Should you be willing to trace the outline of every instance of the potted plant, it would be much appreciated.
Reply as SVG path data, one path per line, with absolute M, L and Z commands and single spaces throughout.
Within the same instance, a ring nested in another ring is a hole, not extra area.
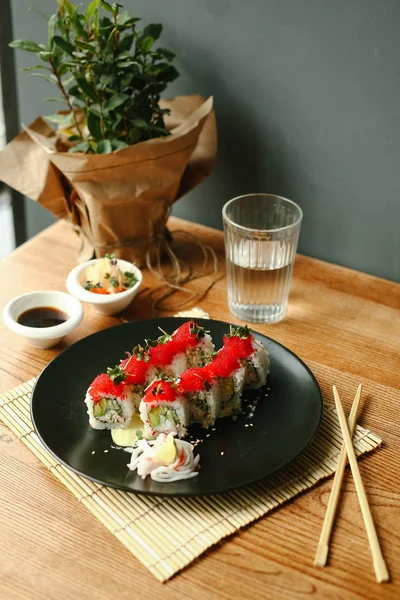
M 2 151 L 0 163 L 0 179 L 72 223 L 81 237 L 80 259 L 85 260 L 93 255 L 102 256 L 107 252 L 114 252 L 118 257 L 136 261 L 140 267 L 153 258 L 151 254 L 161 252 L 162 240 L 166 239 L 166 222 L 173 202 L 209 174 L 216 153 L 216 132 L 211 98 L 206 101 L 198 96 L 179 97 L 169 101 L 161 100 L 161 94 L 179 75 L 174 63 L 175 53 L 158 45 L 162 30 L 162 24 L 151 24 L 141 28 L 140 19 L 132 16 L 117 3 L 110 4 L 104 0 L 94 0 L 83 10 L 68 0 L 58 0 L 58 11 L 48 19 L 48 39 L 46 45 L 30 41 L 15 40 L 10 46 L 37 54 L 39 63 L 25 69 L 30 76 L 41 77 L 53 83 L 59 94 L 45 100 L 62 103 L 61 110 L 44 118 L 40 117 Z M 50 127 L 47 121 L 57 125 L 57 131 Z M 24 178 L 19 177 L 21 166 L 24 171 Z

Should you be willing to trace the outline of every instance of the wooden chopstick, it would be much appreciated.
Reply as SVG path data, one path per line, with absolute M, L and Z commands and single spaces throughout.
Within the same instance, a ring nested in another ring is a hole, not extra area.
M 326 566 L 329 549 L 329 542 L 338 505 L 341 487 L 347 461 L 347 454 L 345 445 L 343 442 L 328 502 L 324 520 L 314 561 L 314 566 Z M 362 388 L 360 383 L 353 401 L 348 423 L 350 435 L 352 436 L 355 428 Z
M 368 538 L 372 555 L 376 578 L 379 583 L 385 581 L 389 581 L 389 575 L 382 553 L 367 498 L 361 477 L 354 449 L 343 409 L 336 386 L 333 386 L 333 390 L 335 402 L 340 424 L 350 466 L 353 477 Z

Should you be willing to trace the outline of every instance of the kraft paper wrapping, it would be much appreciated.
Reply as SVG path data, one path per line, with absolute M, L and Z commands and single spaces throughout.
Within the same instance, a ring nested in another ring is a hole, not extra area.
M 191 190 L 210 174 L 216 154 L 217 138 L 212 96 L 207 100 L 199 96 L 184 96 L 160 102 L 162 108 L 170 108 L 171 114 L 164 119 L 171 135 L 139 143 L 106 155 L 67 153 L 61 133 L 54 131 L 40 116 L 0 152 L 0 178 L 7 184 L 51 211 L 56 217 L 69 220 L 80 236 L 79 262 L 113 251 L 117 257 L 136 263 L 140 267 L 145 266 L 145 258 L 155 238 L 168 235 L 166 223 L 172 204 L 184 194 Z

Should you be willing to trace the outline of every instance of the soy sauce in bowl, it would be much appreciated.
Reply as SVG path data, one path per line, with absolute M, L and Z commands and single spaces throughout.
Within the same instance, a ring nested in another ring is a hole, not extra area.
M 18 316 L 17 321 L 20 324 L 28 327 L 43 328 L 52 327 L 66 322 L 69 318 L 68 314 L 57 308 L 49 306 L 42 306 L 40 307 L 36 307 L 23 312 L 22 314 Z

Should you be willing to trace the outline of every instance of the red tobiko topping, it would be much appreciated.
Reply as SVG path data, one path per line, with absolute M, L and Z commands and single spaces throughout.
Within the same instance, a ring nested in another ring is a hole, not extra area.
M 94 403 L 99 402 L 103 397 L 108 395 L 112 395 L 121 399 L 123 399 L 127 396 L 124 392 L 124 384 L 122 383 L 115 385 L 108 375 L 103 373 L 96 377 L 92 383 L 89 388 L 89 392 L 92 399 Z
M 135 356 L 131 356 L 120 363 L 120 368 L 125 372 L 126 376 L 125 383 L 132 384 L 144 384 L 146 380 L 146 377 L 148 369 L 148 364 L 143 360 L 138 360 Z
M 177 388 L 172 382 L 163 380 L 157 380 L 152 383 L 147 389 L 145 394 L 142 400 L 146 403 L 169 402 L 173 402 L 177 398 L 178 394 Z
M 184 352 L 187 347 L 192 347 L 197 345 L 199 341 L 197 336 L 195 333 L 191 333 L 191 327 L 198 327 L 196 323 L 192 320 L 185 323 L 178 328 L 173 334 L 172 344 L 173 342 L 179 349 L 179 351 Z
M 181 326 L 173 333 L 171 338 L 164 343 L 160 343 L 156 346 L 149 349 L 148 354 L 150 358 L 149 364 L 155 366 L 165 366 L 170 364 L 176 354 L 185 352 L 188 347 L 192 347 L 197 345 L 199 341 L 196 334 L 190 332 L 190 328 L 195 325 L 194 321 L 188 321 Z
M 242 358 L 244 359 L 250 357 L 254 352 L 254 348 L 252 347 L 252 343 L 254 339 L 254 336 L 250 334 L 247 338 L 242 338 L 235 335 L 231 337 L 224 336 L 223 340 L 224 346 L 238 358 Z
M 206 384 L 210 384 L 211 380 L 210 375 L 205 367 L 201 368 L 191 368 L 186 370 L 180 377 L 178 383 L 178 388 L 179 392 L 184 393 L 189 393 L 203 390 Z
M 230 376 L 234 370 L 238 369 L 240 365 L 239 359 L 233 350 L 228 347 L 224 346 L 205 368 L 210 377 L 214 378 L 219 377 L 225 378 Z

